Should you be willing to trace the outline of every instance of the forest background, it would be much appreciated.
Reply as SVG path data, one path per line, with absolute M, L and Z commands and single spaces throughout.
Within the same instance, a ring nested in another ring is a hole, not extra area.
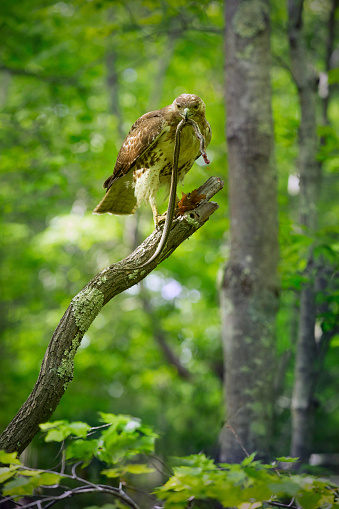
M 152 218 L 147 206 L 134 217 L 93 216 L 91 212 L 103 195 L 102 182 L 111 174 L 117 153 L 132 123 L 145 112 L 170 104 L 181 93 L 194 93 L 203 98 L 213 135 L 208 152 L 211 163 L 208 168 L 198 161 L 185 180 L 185 193 L 200 186 L 212 173 L 225 181 L 225 188 L 215 197 L 220 207 L 211 220 L 140 284 L 118 296 L 104 308 L 86 333 L 75 359 L 74 377 L 52 419 L 82 420 L 96 426 L 98 411 L 137 416 L 160 433 L 156 452 L 164 458 L 201 452 L 218 459 L 220 432 L 225 421 L 223 354 L 220 291 L 224 268 L 229 258 L 228 162 L 225 132 L 224 21 L 221 1 L 192 2 L 111 2 L 103 0 L 56 2 L 32 0 L 13 3 L 6 0 L 1 5 L 0 97 L 1 113 L 1 332 L 0 425 L 3 430 L 34 387 L 48 342 L 70 301 L 99 270 L 123 258 L 152 231 Z M 338 37 L 333 29 L 338 17 L 337 1 L 306 1 L 303 9 L 305 54 L 317 80 L 316 98 L 317 136 L 316 163 L 321 170 L 315 198 L 317 225 L 311 228 L 300 219 L 299 181 L 297 163 L 300 145 L 298 135 L 301 117 L 298 89 L 290 60 L 288 33 L 288 9 L 284 2 L 271 1 L 271 74 L 278 198 L 280 259 L 279 269 L 280 293 L 276 327 L 276 367 L 274 381 L 274 427 L 270 445 L 271 455 L 288 455 L 291 451 L 292 422 L 291 415 L 292 395 L 296 384 L 295 359 L 300 317 L 300 296 L 306 281 L 314 286 L 315 305 L 310 311 L 314 321 L 312 341 L 317 351 L 311 399 L 311 453 L 339 454 L 338 335 L 339 294 L 338 289 L 338 161 L 338 107 L 339 56 Z M 32 466 L 48 464 L 49 455 L 38 435 L 25 454 Z

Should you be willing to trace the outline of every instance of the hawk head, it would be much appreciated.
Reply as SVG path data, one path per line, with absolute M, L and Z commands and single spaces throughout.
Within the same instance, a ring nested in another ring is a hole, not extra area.
M 205 104 L 203 100 L 199 96 L 192 94 L 182 94 L 174 100 L 171 106 L 172 111 L 176 116 L 185 118 L 186 117 L 191 117 L 193 118 L 199 116 L 205 116 Z

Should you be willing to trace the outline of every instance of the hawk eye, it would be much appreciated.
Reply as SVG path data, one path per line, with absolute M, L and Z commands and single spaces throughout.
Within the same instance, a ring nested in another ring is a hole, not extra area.
M 181 105 L 179 104 L 177 104 L 177 108 L 180 109 L 181 107 Z
M 194 109 L 197 110 L 199 107 L 199 105 L 194 105 Z

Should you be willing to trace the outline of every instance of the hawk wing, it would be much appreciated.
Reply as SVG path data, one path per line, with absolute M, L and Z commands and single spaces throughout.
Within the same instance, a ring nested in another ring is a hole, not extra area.
M 133 214 L 137 207 L 137 201 L 134 193 L 133 180 L 133 172 L 129 172 L 137 162 L 140 157 L 153 146 L 162 134 L 167 131 L 167 123 L 160 110 L 156 111 L 147 113 L 141 117 L 134 123 L 123 144 L 119 152 L 113 173 L 105 182 L 103 187 L 107 189 L 106 194 L 94 210 L 93 213 L 100 214 L 107 212 L 113 214 Z
M 166 122 L 164 116 L 158 111 L 147 113 L 141 117 L 134 123 L 123 144 L 119 152 L 112 176 L 109 177 L 105 182 L 103 186 L 108 191 L 113 183 L 128 173 L 131 168 L 135 165 L 137 161 L 145 152 L 151 148 L 158 139 L 166 130 Z

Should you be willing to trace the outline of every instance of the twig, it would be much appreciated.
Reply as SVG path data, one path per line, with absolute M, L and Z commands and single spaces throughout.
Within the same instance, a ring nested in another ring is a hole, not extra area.
M 172 476 L 174 473 L 171 467 L 170 467 L 162 460 L 158 457 L 157 457 L 150 455 L 146 456 L 146 457 L 150 462 L 153 467 L 162 475 L 165 476 Z M 162 467 L 164 467 L 164 470 L 162 470 L 156 466 L 155 461 L 159 462 Z M 165 470 L 167 470 L 166 474 L 165 471 Z
M 237 441 L 242 449 L 248 458 L 250 455 L 244 446 L 240 438 L 232 426 L 227 424 L 226 426 L 234 435 Z
M 167 342 L 166 336 L 159 323 L 156 316 L 154 316 L 154 311 L 150 300 L 145 293 L 143 286 L 140 293 L 140 297 L 142 304 L 143 308 L 147 316 L 151 317 L 153 333 L 153 336 L 155 340 L 159 345 L 167 361 L 175 367 L 179 376 L 186 380 L 191 379 L 191 374 L 187 368 L 182 364 L 179 358 L 176 354 L 171 348 Z
M 298 507 L 290 504 L 284 504 L 277 501 L 268 501 L 269 505 L 272 505 L 276 507 L 280 507 L 290 509 L 298 509 Z M 292 503 L 294 500 L 295 499 L 292 499 Z
M 42 504 L 44 504 L 44 509 L 48 509 L 60 501 L 74 496 L 74 495 L 97 492 L 109 494 L 118 498 L 126 505 L 134 509 L 140 509 L 138 505 L 123 491 L 121 487 L 117 488 L 106 485 L 90 485 L 83 479 L 79 478 L 80 481 L 87 484 L 84 486 L 80 486 L 73 489 L 69 489 L 60 495 L 48 496 L 45 498 L 33 501 L 26 504 L 19 504 L 6 496 L 6 500 L 0 501 L 0 505 L 5 501 L 10 501 L 16 504 L 22 509 L 29 509 L 35 506 L 38 508 L 42 508 Z
M 88 437 L 96 433 L 96 430 L 109 427 L 110 426 L 112 425 L 108 423 L 109 424 L 105 424 L 98 426 L 94 427 L 90 427 L 92 428 L 87 432 L 87 437 Z M 76 438 L 78 438 L 77 436 Z
M 0 505 L 4 504 L 5 503 L 10 501 L 12 503 L 16 506 L 21 507 L 22 507 L 22 504 L 17 501 L 13 500 L 11 496 L 6 496 L 8 497 L 2 497 L 0 501 Z

